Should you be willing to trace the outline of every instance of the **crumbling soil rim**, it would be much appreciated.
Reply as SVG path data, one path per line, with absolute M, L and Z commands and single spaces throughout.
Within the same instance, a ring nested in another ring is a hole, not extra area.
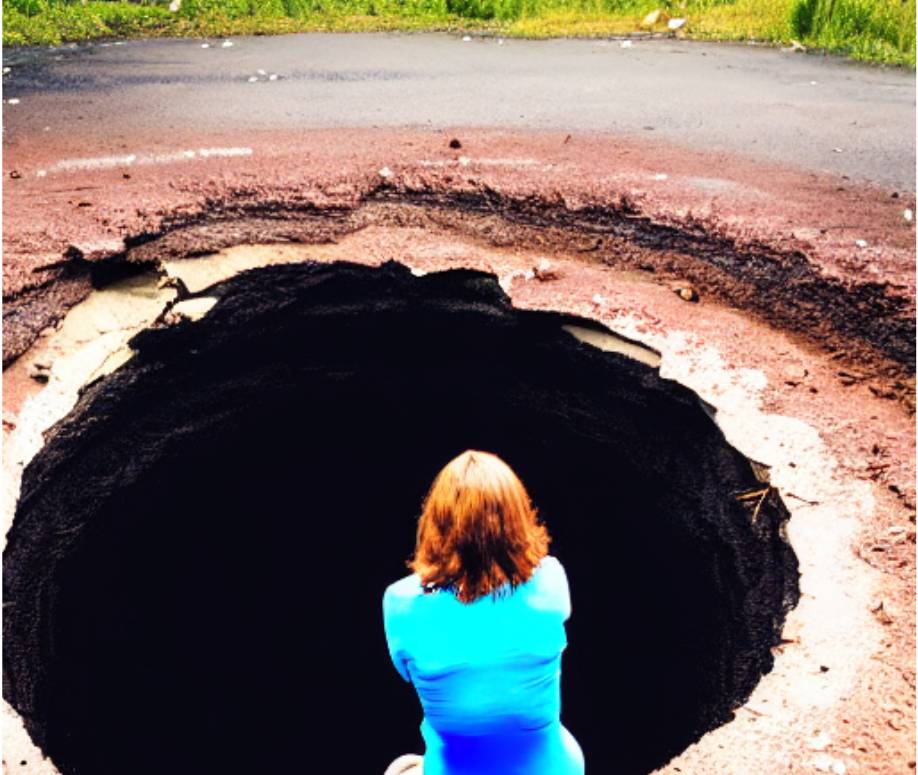
M 421 224 L 449 230 L 505 247 L 537 245 L 546 251 L 578 255 L 585 261 L 645 272 L 652 281 L 688 281 L 704 296 L 741 309 L 826 351 L 838 353 L 841 362 L 871 373 L 884 384 L 880 389 L 910 401 L 914 390 L 915 328 L 913 303 L 885 283 L 869 280 L 855 282 L 826 274 L 797 247 L 766 243 L 758 239 L 745 240 L 712 230 L 709 224 L 688 214 L 678 221 L 662 222 L 642 213 L 639 205 L 622 195 L 615 203 L 573 204 L 537 196 L 510 196 L 494 190 L 456 191 L 395 185 L 385 181 L 370 188 L 352 202 L 324 206 L 238 191 L 223 199 L 207 201 L 197 210 L 166 215 L 157 230 L 128 236 L 121 251 L 94 256 L 92 261 L 75 249 L 63 261 L 41 268 L 55 274 L 6 300 L 15 327 L 31 305 L 54 281 L 81 279 L 98 287 L 124 275 L 158 266 L 163 258 L 191 258 L 244 242 L 300 242 L 306 244 L 332 241 L 369 225 Z M 4 366 L 14 361 L 35 338 L 37 331 L 18 337 L 18 345 L 4 348 Z

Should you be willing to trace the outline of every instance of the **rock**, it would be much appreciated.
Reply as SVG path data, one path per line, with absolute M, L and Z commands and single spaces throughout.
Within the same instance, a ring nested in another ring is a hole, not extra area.
M 643 19 L 641 23 L 641 27 L 651 28 L 660 23 L 667 21 L 668 17 L 666 13 L 661 9 L 658 8 L 647 14 Z
M 819 772 L 831 773 L 833 775 L 846 775 L 847 770 L 845 764 L 841 760 L 835 759 L 825 754 L 820 754 L 818 757 L 812 760 L 812 766 Z
M 903 218 L 908 222 L 912 222 L 914 215 L 912 209 L 905 209 L 903 212 Z
M 379 176 L 385 179 L 390 179 L 393 175 L 392 170 L 386 166 L 385 166 L 378 171 Z
M 857 239 L 855 242 L 856 246 L 862 248 L 866 248 L 868 245 L 867 241 L 863 239 Z
M 889 609 L 888 603 L 881 599 L 871 605 L 871 611 L 879 622 L 884 625 L 889 625 L 895 620 Z
M 13 170 L 9 173 L 11 179 L 19 179 L 22 177 L 21 174 L 18 170 Z
M 629 48 L 633 47 L 633 42 L 630 40 L 623 40 L 620 44 L 620 48 Z
M 831 744 L 831 739 L 829 735 L 823 731 L 817 734 L 807 742 L 807 746 L 812 750 L 817 751 L 823 751 Z
M 667 25 L 671 31 L 675 31 L 682 28 L 686 23 L 686 18 L 674 18 L 670 19 Z
M 804 380 L 808 375 L 808 370 L 800 364 L 791 364 L 784 367 L 783 374 L 787 383 L 792 384 L 798 384 Z
M 698 293 L 690 283 L 685 282 L 681 282 L 671 286 L 672 291 L 685 301 L 690 302 L 698 302 L 700 298 Z
M 18 105 L 21 101 L 17 98 L 12 98 L 7 101 L 9 105 Z
M 222 48 L 226 48 L 231 47 L 234 45 L 232 41 L 226 40 L 224 40 L 221 45 Z
M 459 139 L 453 137 L 449 142 L 449 147 L 452 149 L 461 149 L 462 145 Z
M 559 275 L 558 271 L 554 268 L 548 259 L 542 259 L 539 263 L 533 270 L 535 278 L 541 281 L 548 281 L 558 279 Z

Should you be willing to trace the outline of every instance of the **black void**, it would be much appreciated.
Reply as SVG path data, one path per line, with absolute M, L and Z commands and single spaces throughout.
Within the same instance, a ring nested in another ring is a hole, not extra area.
M 762 487 L 746 458 L 730 447 L 694 395 L 641 363 L 582 344 L 562 329 L 563 315 L 514 310 L 491 275 L 457 270 L 417 277 L 395 263 L 378 269 L 339 264 L 275 267 L 245 273 L 206 291 L 220 300 L 204 320 L 144 332 L 135 338 L 136 357 L 116 373 L 91 385 L 25 472 L 21 499 L 4 558 L 4 696 L 24 717 L 29 733 L 66 775 L 331 771 L 375 775 L 396 755 L 420 750 L 418 701 L 389 663 L 381 624 L 381 597 L 386 584 L 406 574 L 421 497 L 440 466 L 466 448 L 491 449 L 520 473 L 553 536 L 552 551 L 567 568 L 574 603 L 563 664 L 563 721 L 579 740 L 593 773 L 646 773 L 728 718 L 772 665 L 771 649 L 797 593 L 797 562 L 781 535 L 787 514 L 777 497 L 768 496 L 756 514 L 735 496 Z

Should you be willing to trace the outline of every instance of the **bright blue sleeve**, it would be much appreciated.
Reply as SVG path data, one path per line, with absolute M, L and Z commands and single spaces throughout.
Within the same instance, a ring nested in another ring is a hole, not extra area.
M 571 602 L 569 585 L 564 568 L 558 560 L 552 556 L 544 557 L 539 571 L 540 575 L 535 591 L 530 599 L 532 605 L 538 608 L 560 614 L 563 621 L 567 621 L 571 614 Z
M 384 629 L 388 648 L 392 661 L 400 675 L 407 681 L 411 681 L 407 666 L 408 653 L 403 642 L 403 631 L 400 614 L 404 605 L 391 586 L 385 590 L 383 598 L 383 615 Z
M 563 615 L 563 620 L 566 621 L 570 618 L 572 609 L 569 585 L 566 574 L 563 567 L 559 561 L 555 560 L 559 577 L 558 580 L 558 590 L 559 602 Z

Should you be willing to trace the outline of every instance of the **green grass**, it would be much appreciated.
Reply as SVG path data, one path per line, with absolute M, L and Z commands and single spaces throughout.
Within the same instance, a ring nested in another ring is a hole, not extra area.
M 826 50 L 864 61 L 915 67 L 916 0 L 183 0 L 179 12 L 168 11 L 168 0 L 109 0 L 83 3 L 79 0 L 3 0 L 3 45 L 10 46 L 88 40 L 96 38 L 166 36 L 218 36 L 316 31 L 462 30 L 520 37 L 602 37 L 648 31 L 640 25 L 646 14 L 658 7 L 670 16 L 688 19 L 680 34 L 694 39 L 756 41 L 787 46 L 794 39 L 811 48 Z M 666 31 L 665 16 L 653 31 Z

